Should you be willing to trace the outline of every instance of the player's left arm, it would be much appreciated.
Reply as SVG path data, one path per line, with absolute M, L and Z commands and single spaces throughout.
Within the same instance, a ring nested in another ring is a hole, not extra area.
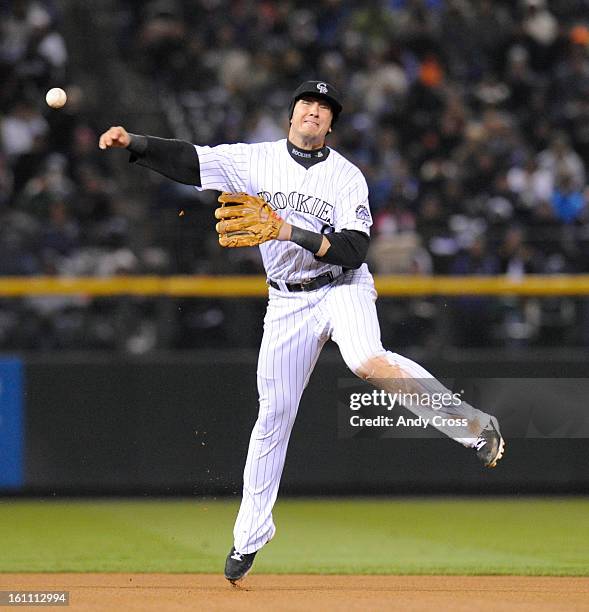
M 290 240 L 312 252 L 318 261 L 353 269 L 359 268 L 366 260 L 370 239 L 370 227 L 372 223 L 368 202 L 368 188 L 365 180 L 358 169 L 346 185 L 339 191 L 335 211 L 334 225 L 336 231 L 327 235 L 314 232 L 284 223 L 278 236 L 278 240 Z
M 369 243 L 369 236 L 361 231 L 345 229 L 332 233 L 328 236 L 289 224 L 284 223 L 278 236 L 277 240 L 289 240 L 308 250 L 313 253 L 318 261 L 353 269 L 359 268 L 366 259 Z

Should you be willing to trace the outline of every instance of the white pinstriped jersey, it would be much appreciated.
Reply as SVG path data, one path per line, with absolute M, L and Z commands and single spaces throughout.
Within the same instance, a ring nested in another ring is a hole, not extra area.
M 356 230 L 369 234 L 372 221 L 369 209 L 367 184 L 359 169 L 331 148 L 327 158 L 307 169 L 293 159 L 289 153 L 286 138 L 278 141 L 252 144 L 224 144 L 213 147 L 196 146 L 200 164 L 201 190 L 212 189 L 231 192 L 243 192 L 263 197 L 284 220 L 301 228 L 317 232 L 328 233 L 345 229 Z M 265 270 L 269 279 L 290 282 L 300 282 L 330 271 L 336 276 L 343 272 L 341 267 L 317 261 L 309 251 L 292 242 L 272 240 L 260 245 Z M 366 264 L 361 267 L 368 274 Z

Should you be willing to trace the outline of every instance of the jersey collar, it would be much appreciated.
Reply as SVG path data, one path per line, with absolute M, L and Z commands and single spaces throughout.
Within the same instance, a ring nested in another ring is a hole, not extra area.
M 329 156 L 330 150 L 326 145 L 320 149 L 310 151 L 299 148 L 287 139 L 286 143 L 289 154 L 295 161 L 307 169 L 314 165 L 323 161 Z

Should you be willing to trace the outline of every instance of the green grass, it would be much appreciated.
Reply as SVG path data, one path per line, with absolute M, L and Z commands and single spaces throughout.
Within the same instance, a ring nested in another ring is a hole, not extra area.
M 276 537 L 256 559 L 256 571 L 281 573 L 454 574 L 589 575 L 589 499 L 392 499 L 281 500 L 273 512 L 278 529 Z M 226 553 L 231 546 L 233 522 L 239 502 L 235 501 L 18 501 L 0 499 L 0 572 L 190 572 L 221 573 Z

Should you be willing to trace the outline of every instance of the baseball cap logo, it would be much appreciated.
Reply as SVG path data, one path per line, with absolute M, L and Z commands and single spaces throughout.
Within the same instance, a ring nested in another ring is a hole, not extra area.
M 322 82 L 316 84 L 316 86 L 320 93 L 323 94 L 327 94 L 328 92 L 328 88 L 326 84 Z

